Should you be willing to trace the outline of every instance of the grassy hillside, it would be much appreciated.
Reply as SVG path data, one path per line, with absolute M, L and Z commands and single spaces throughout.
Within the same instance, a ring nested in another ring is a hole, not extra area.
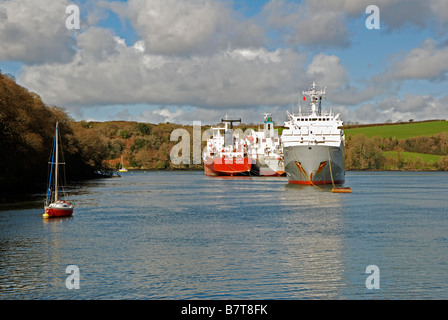
M 401 156 L 406 160 L 411 160 L 415 161 L 418 156 L 422 161 L 423 161 L 428 163 L 432 161 L 433 162 L 437 162 L 444 156 L 440 155 L 427 154 L 421 153 L 411 152 L 401 151 L 403 152 L 395 151 L 385 151 L 384 154 L 387 158 L 389 155 L 394 158 L 398 159 L 399 156 Z
M 431 137 L 438 133 L 444 132 L 448 132 L 448 121 L 432 121 L 428 122 L 421 122 L 401 124 L 366 126 L 362 126 L 355 128 L 348 128 L 344 130 L 347 137 L 360 134 L 363 134 L 368 137 L 379 136 L 383 138 L 389 138 L 404 139 L 422 136 Z

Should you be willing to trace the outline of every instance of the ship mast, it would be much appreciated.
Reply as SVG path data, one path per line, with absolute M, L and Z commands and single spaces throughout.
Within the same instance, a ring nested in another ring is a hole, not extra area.
M 57 202 L 58 198 L 58 121 L 56 124 L 56 133 L 55 137 L 56 141 L 56 147 L 55 154 L 56 152 L 55 159 L 55 202 Z
M 310 97 L 311 115 L 315 116 L 317 115 L 321 115 L 321 104 L 322 96 L 325 95 L 326 87 L 322 90 L 317 91 L 316 88 L 317 83 L 313 82 L 311 86 L 311 90 L 307 91 L 302 91 L 303 96 L 304 95 L 308 95 Z

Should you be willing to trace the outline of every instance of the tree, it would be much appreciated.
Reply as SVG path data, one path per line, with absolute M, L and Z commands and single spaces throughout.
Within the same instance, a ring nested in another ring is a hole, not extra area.
M 438 164 L 439 170 L 448 171 L 448 156 L 443 156 L 445 157 L 440 158 L 438 162 Z
M 149 124 L 143 123 L 138 123 L 137 125 L 137 129 L 144 135 L 149 135 L 151 132 L 151 126 Z

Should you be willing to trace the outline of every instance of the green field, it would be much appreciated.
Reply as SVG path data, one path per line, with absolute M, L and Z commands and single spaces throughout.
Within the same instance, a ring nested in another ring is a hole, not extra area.
M 363 134 L 367 136 L 367 137 L 380 136 L 384 138 L 394 137 L 397 139 L 404 139 L 414 137 L 423 136 L 427 136 L 429 137 L 441 132 L 448 132 L 448 121 L 433 121 L 431 122 L 422 122 L 406 124 L 387 125 L 379 126 L 364 127 L 348 129 L 344 130 L 346 136 L 353 135 Z
M 404 152 L 400 152 L 403 158 L 403 159 L 410 160 L 414 160 L 416 156 L 420 157 L 424 162 L 428 162 L 431 161 L 436 162 L 443 156 L 439 155 L 427 154 L 411 152 L 406 152 L 402 151 Z M 384 154 L 387 158 L 390 154 L 394 158 L 398 158 L 398 152 L 396 151 L 385 151 Z

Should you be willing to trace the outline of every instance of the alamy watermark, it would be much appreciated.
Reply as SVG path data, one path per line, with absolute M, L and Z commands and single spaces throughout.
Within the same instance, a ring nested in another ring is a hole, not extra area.
M 67 278 L 65 284 L 66 284 L 66 288 L 70 290 L 75 289 L 80 289 L 80 271 L 77 265 L 68 265 L 66 269 L 66 274 L 70 274 Z
M 70 14 L 69 15 L 66 19 L 65 24 L 67 29 L 71 30 L 74 29 L 79 30 L 80 28 L 80 11 L 78 6 L 76 5 L 70 5 L 66 7 L 66 14 Z
M 380 289 L 380 270 L 378 266 L 374 265 L 368 265 L 365 271 L 366 274 L 370 274 L 367 278 L 365 282 L 366 288 L 370 290 L 375 289 Z
M 374 5 L 369 5 L 366 9 L 365 13 L 371 15 L 366 18 L 365 24 L 366 28 L 370 30 L 375 29 L 380 29 L 380 10 L 378 6 Z

